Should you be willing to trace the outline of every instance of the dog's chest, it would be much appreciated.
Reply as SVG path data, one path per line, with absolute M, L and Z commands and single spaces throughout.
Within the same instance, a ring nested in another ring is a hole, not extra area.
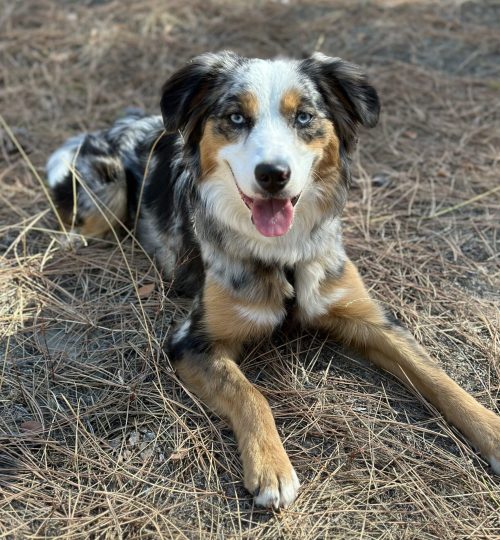
M 335 279 L 340 273 L 346 257 L 342 243 L 341 229 L 339 220 L 334 220 L 312 232 L 290 246 L 275 246 L 274 250 L 264 244 L 257 250 L 247 244 L 243 235 L 231 237 L 228 231 L 218 244 L 208 237 L 201 245 L 203 259 L 208 278 L 223 286 L 238 303 L 244 303 L 246 311 L 273 313 L 273 320 L 280 320 L 293 306 L 293 311 L 298 313 L 302 320 L 310 320 L 325 313 L 331 300 L 321 293 L 326 280 Z M 307 246 L 307 252 L 302 249 L 303 245 Z
M 208 276 L 213 278 L 230 291 L 237 302 L 244 301 L 250 306 L 260 306 L 259 309 L 266 309 L 274 311 L 278 320 L 280 312 L 283 317 L 290 314 L 299 315 L 301 320 L 310 320 L 325 313 L 333 298 L 323 293 L 323 286 L 326 280 L 335 279 L 335 275 L 341 273 L 345 256 L 342 251 L 335 256 L 331 254 L 317 260 L 300 263 L 292 266 L 268 265 L 255 262 L 251 264 L 245 263 L 212 265 L 208 272 Z

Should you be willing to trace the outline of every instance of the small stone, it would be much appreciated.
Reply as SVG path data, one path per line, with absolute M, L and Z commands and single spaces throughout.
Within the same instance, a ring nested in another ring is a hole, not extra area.
M 150 283 L 142 286 L 137 289 L 139 290 L 137 290 L 139 298 L 143 299 L 149 297 L 154 290 L 155 286 L 155 284 L 154 283 Z
M 31 432 L 31 433 L 43 431 L 43 425 L 39 422 L 35 420 L 29 420 L 31 421 L 26 421 L 20 424 L 20 429 L 25 432 Z
M 372 185 L 375 187 L 386 187 L 390 182 L 391 181 L 388 175 L 384 173 L 376 173 L 372 178 Z
M 131 447 L 136 447 L 139 441 L 139 433 L 136 431 L 134 431 L 130 434 L 128 442 Z
M 148 461 L 152 459 L 154 455 L 154 448 L 150 447 L 151 448 L 146 448 L 142 453 L 141 451 L 141 456 L 143 460 L 144 461 Z

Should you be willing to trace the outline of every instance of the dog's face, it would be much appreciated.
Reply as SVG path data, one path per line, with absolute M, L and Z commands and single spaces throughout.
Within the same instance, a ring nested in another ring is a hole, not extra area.
M 187 151 L 195 161 L 198 169 L 198 187 L 205 203 L 212 206 L 215 214 L 229 225 L 234 225 L 241 229 L 241 221 L 249 218 L 260 235 L 267 237 L 283 236 L 291 228 L 295 213 L 315 202 L 327 207 L 329 198 L 334 198 L 334 191 L 341 166 L 341 156 L 349 153 L 354 145 L 357 124 L 372 126 L 377 122 L 379 107 L 377 94 L 357 67 L 340 60 L 317 54 L 303 61 L 246 59 L 231 53 L 201 55 L 166 81 L 162 100 L 162 111 L 167 131 L 180 130 L 184 137 Z

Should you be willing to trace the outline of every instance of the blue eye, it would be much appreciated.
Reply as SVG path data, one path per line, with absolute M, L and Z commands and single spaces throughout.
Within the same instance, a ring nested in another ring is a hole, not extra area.
M 312 115 L 306 112 L 298 112 L 296 116 L 296 121 L 300 126 L 304 126 L 308 125 L 311 121 L 313 117 Z
M 241 125 L 245 123 L 245 118 L 242 114 L 236 113 L 234 113 L 229 116 L 231 122 L 236 125 Z

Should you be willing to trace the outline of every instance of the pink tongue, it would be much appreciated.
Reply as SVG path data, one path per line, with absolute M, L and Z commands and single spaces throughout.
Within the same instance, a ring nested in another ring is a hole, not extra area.
M 253 222 L 258 231 L 264 236 L 269 237 L 281 236 L 288 232 L 293 221 L 294 209 L 290 199 L 255 199 L 251 209 Z

